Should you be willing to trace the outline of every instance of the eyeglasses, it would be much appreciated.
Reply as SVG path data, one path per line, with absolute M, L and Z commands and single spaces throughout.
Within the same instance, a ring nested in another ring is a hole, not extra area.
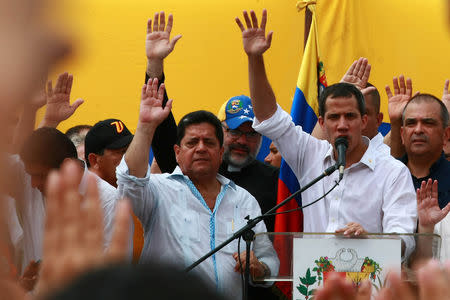
M 244 132 L 237 129 L 235 129 L 225 128 L 226 132 L 234 139 L 238 139 L 239 138 L 243 135 L 245 135 L 246 139 L 250 141 L 255 141 L 261 136 L 258 132 L 254 131 L 252 131 Z

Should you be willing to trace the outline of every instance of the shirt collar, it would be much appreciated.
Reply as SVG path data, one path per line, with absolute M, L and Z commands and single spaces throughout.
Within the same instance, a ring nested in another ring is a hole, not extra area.
M 217 173 L 216 178 L 222 186 L 224 186 L 229 185 L 231 188 L 236 189 L 236 187 L 235 183 L 231 180 Z M 180 178 L 180 177 L 189 179 L 190 181 L 190 178 L 182 173 L 182 171 L 179 166 L 176 166 L 175 170 L 169 175 L 169 177 Z
M 437 161 L 434 162 L 431 166 L 429 170 L 429 174 L 433 173 L 439 170 L 439 169 L 442 165 L 447 163 L 444 152 L 442 151 L 440 156 Z M 405 153 L 399 160 L 403 162 L 406 166 L 408 163 L 408 159 L 409 161 L 407 154 Z
M 362 163 L 369 167 L 372 171 L 374 170 L 376 161 L 375 156 L 376 158 L 376 148 L 374 144 L 370 142 L 369 138 L 365 136 L 362 136 L 362 140 L 368 147 L 366 150 L 359 163 Z M 329 158 L 332 162 L 336 162 L 335 161 L 333 157 L 333 148 L 331 144 L 325 156 L 325 160 Z

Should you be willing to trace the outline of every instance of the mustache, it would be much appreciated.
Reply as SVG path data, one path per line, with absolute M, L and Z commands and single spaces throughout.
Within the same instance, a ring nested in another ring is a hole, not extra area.
M 248 146 L 234 143 L 235 144 L 230 144 L 229 147 L 230 150 L 237 149 L 242 149 L 248 151 L 246 152 L 250 152 L 250 150 Z
M 412 141 L 421 140 L 425 140 L 423 141 L 427 142 L 429 141 L 429 137 L 427 135 L 423 134 L 414 134 L 411 139 Z

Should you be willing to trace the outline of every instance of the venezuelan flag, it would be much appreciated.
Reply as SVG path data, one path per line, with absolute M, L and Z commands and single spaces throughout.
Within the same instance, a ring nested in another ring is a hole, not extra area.
M 295 124 L 301 126 L 305 132 L 312 133 L 318 118 L 318 94 L 327 86 L 323 63 L 320 59 L 318 41 L 318 35 L 315 11 L 315 1 L 302 1 L 297 4 L 298 9 L 302 9 L 306 7 L 312 12 L 312 20 L 308 39 L 306 44 L 298 78 L 297 85 L 291 109 L 291 115 Z M 283 159 L 280 170 L 280 175 L 278 183 L 278 189 L 277 204 L 299 189 L 298 180 L 286 162 Z M 298 211 L 289 213 L 277 215 L 275 221 L 275 232 L 299 232 L 303 231 L 303 216 L 301 211 Z M 276 236 L 274 242 L 274 246 L 278 253 L 280 260 L 280 267 L 279 276 L 286 276 L 291 273 L 292 254 L 292 243 L 283 236 Z M 292 299 L 292 282 L 278 282 L 276 286 L 290 299 Z M 293 199 L 287 204 L 279 209 L 278 212 L 294 209 L 301 205 L 301 200 L 299 196 L 298 199 Z

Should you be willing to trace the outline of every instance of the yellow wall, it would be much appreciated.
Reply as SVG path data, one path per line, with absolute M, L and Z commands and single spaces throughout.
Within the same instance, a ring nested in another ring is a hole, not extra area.
M 64 131 L 71 126 L 84 123 L 92 124 L 102 119 L 113 117 L 121 118 L 133 132 L 137 122 L 139 94 L 143 82 L 146 63 L 144 45 L 147 19 L 157 10 L 172 12 L 175 19 L 172 33 L 184 35 L 165 64 L 169 97 L 174 99 L 174 113 L 177 120 L 188 111 L 206 109 L 216 113 L 221 104 L 231 96 L 248 92 L 247 63 L 241 44 L 241 34 L 234 21 L 234 17 L 240 16 L 243 9 L 255 9 L 259 16 L 263 7 L 269 10 L 268 28 L 275 31 L 272 47 L 265 56 L 269 77 L 279 101 L 284 109 L 289 110 L 296 83 L 303 48 L 304 12 L 297 12 L 294 0 L 187 0 L 77 0 L 69 3 L 60 1 L 64 11 L 59 19 L 70 26 L 75 47 L 75 55 L 70 62 L 58 69 L 55 73 L 66 70 L 74 74 L 75 80 L 72 94 L 73 98 L 83 97 L 86 101 L 72 118 L 61 124 L 59 128 Z M 444 0 L 319 0 L 317 9 L 321 51 L 329 84 L 336 82 L 354 59 L 361 56 L 368 57 L 373 66 L 370 81 L 378 87 L 382 96 L 382 109 L 386 112 L 384 85 L 391 84 L 393 76 L 402 73 L 413 78 L 415 90 L 426 91 L 441 96 L 444 80 L 450 76 L 450 33 L 445 22 Z M 339 34 L 329 34 L 340 24 L 347 30 Z M 346 8 L 347 14 L 341 14 L 342 7 Z
M 226 1 L 198 0 L 187 1 L 175 0 L 79 0 L 64 8 L 70 13 L 65 22 L 69 24 L 74 35 L 75 59 L 55 72 L 66 70 L 74 74 L 73 100 L 81 96 L 86 101 L 79 109 L 72 118 L 62 123 L 58 129 L 64 130 L 74 125 L 83 123 L 92 124 L 102 119 L 113 117 L 122 119 L 133 132 L 137 123 L 139 95 L 144 79 L 146 63 L 144 43 L 145 39 L 147 19 L 153 16 L 155 10 L 163 10 L 174 14 L 174 23 L 173 34 L 183 34 L 182 38 L 177 44 L 175 50 L 168 58 L 165 65 L 167 86 L 169 97 L 174 99 L 173 111 L 177 120 L 190 111 L 204 109 L 217 113 L 222 103 L 232 96 L 242 94 L 249 94 L 248 87 L 247 61 L 242 47 L 241 34 L 234 20 L 235 16 L 241 16 L 243 9 L 254 9 L 260 14 L 263 8 L 269 9 L 269 27 L 275 31 L 272 48 L 267 56 L 267 65 L 273 86 L 284 108 L 290 109 L 290 103 L 294 93 L 303 45 L 304 23 L 304 13 L 298 13 L 295 7 L 296 2 L 291 0 L 230 0 Z

